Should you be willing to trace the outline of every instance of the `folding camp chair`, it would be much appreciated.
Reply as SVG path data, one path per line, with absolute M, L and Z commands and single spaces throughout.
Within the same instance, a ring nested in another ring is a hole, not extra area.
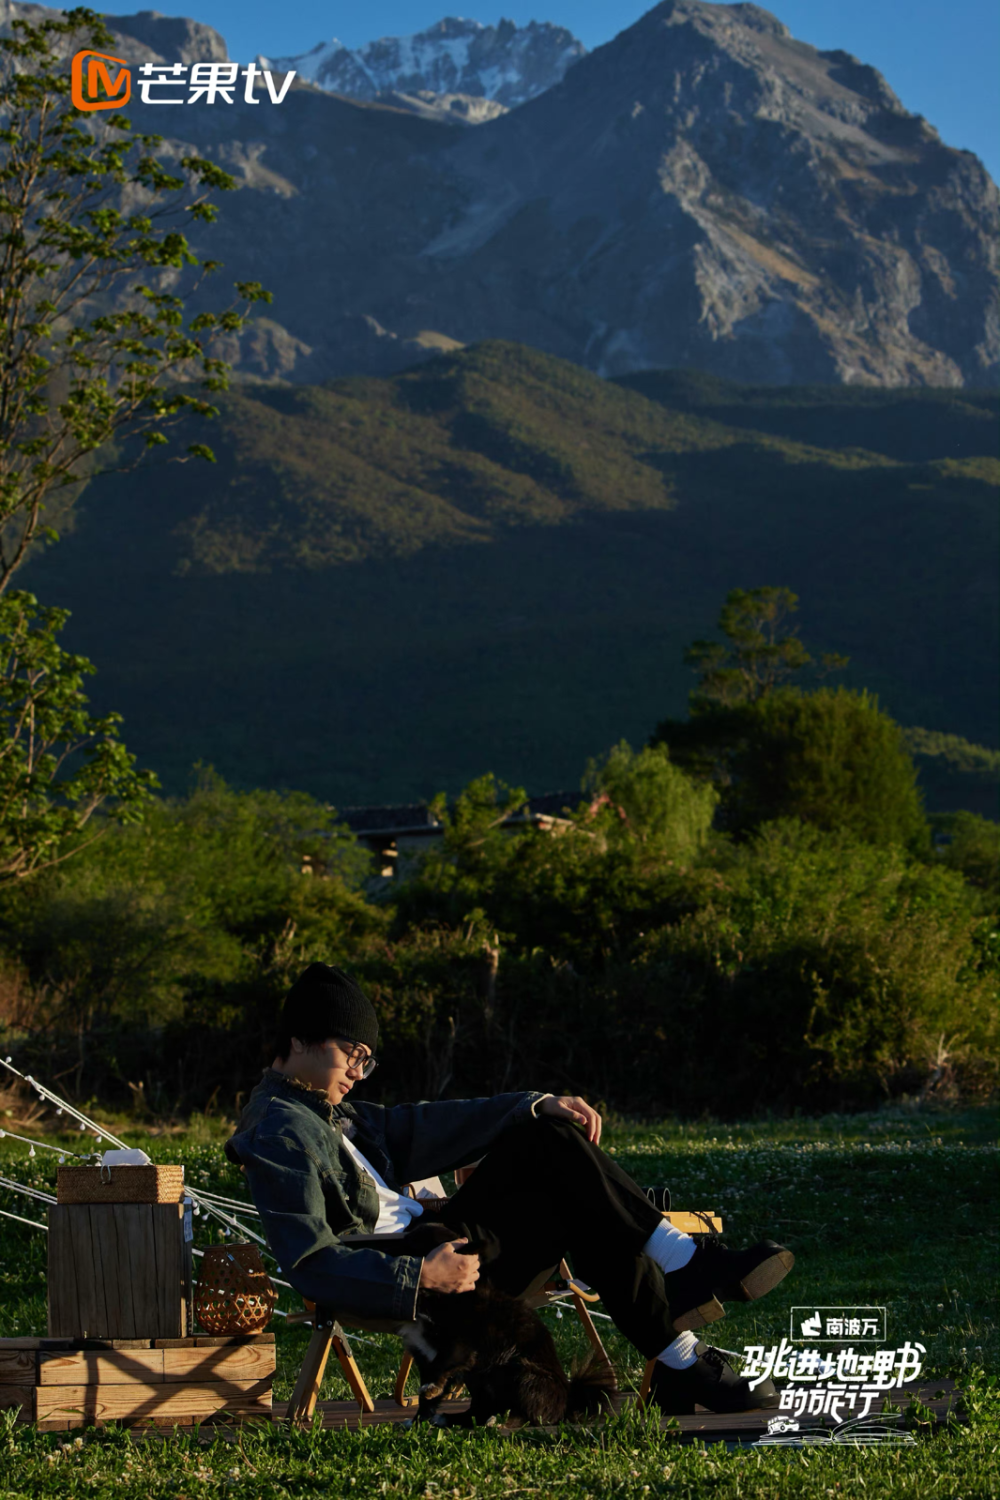
M 330 1353 L 334 1352 L 362 1414 L 374 1412 L 375 1404 L 355 1359 L 344 1326 L 365 1331 L 399 1333 L 402 1326 L 398 1321 L 368 1320 L 307 1305 L 304 1313 L 290 1315 L 289 1322 L 311 1323 L 313 1331 L 286 1413 L 286 1421 L 294 1425 L 308 1424 L 313 1417 Z M 599 1300 L 599 1295 L 576 1281 L 564 1260 L 538 1276 L 521 1296 L 535 1309 L 562 1303 L 568 1297 L 591 1345 L 607 1363 L 611 1363 L 587 1306 Z M 664 1217 L 682 1232 L 694 1235 L 721 1232 L 721 1218 L 704 1212 L 664 1211 Z M 403 1409 L 418 1405 L 418 1397 L 406 1395 L 405 1387 L 413 1362 L 411 1354 L 404 1352 L 395 1383 L 394 1400 Z M 351 1243 L 389 1248 L 395 1236 L 351 1236 Z M 655 1360 L 646 1365 L 640 1391 L 640 1401 L 647 1401 Z M 459 1186 L 474 1168 L 467 1166 L 455 1173 Z
M 335 1354 L 361 1412 L 374 1412 L 375 1404 L 354 1356 L 345 1327 L 372 1332 L 400 1333 L 406 1325 L 395 1321 L 366 1320 L 307 1305 L 306 1313 L 290 1315 L 289 1322 L 310 1322 L 314 1330 L 286 1412 L 286 1420 L 296 1424 L 309 1422 L 314 1412 L 330 1352 Z M 534 1308 L 558 1304 L 569 1298 L 593 1347 L 610 1364 L 609 1358 L 586 1305 L 600 1298 L 574 1281 L 565 1260 L 538 1277 L 521 1296 Z M 405 1387 L 413 1362 L 412 1354 L 403 1352 L 394 1388 L 394 1400 L 403 1409 L 418 1404 L 418 1396 L 407 1396 Z M 392 1237 L 358 1237 L 356 1242 L 385 1248 L 392 1245 Z

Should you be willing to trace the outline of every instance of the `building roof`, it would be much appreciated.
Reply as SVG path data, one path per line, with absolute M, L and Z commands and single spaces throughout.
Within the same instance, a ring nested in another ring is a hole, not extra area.
M 406 834 L 423 835 L 434 834 L 442 829 L 442 825 L 431 813 L 426 803 L 357 807 L 339 809 L 339 817 L 353 833 L 361 837 L 379 836 L 390 838 Z M 567 809 L 574 809 L 582 798 L 580 792 L 552 792 L 529 798 L 522 808 L 514 812 L 508 821 L 516 822 L 565 817 Z
M 399 805 L 356 807 L 337 810 L 339 818 L 356 834 L 389 832 L 411 827 L 436 829 L 441 826 L 431 814 L 425 803 Z

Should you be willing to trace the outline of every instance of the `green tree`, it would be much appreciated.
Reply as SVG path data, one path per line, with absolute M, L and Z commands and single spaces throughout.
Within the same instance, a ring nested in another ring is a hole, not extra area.
M 590 761 L 583 784 L 595 795 L 595 806 L 604 804 L 614 816 L 605 821 L 610 831 L 630 837 L 650 849 L 667 850 L 681 860 L 698 855 L 707 840 L 719 797 L 713 786 L 697 783 L 671 762 L 666 746 L 647 747 L 634 752 L 624 740 L 599 760 Z
M 239 283 L 231 306 L 185 318 L 185 304 L 219 263 L 199 260 L 188 244 L 182 224 L 215 219 L 210 192 L 235 188 L 235 181 L 212 162 L 187 155 L 167 169 L 157 154 L 161 136 L 132 133 L 129 120 L 116 110 L 83 116 L 71 105 L 67 55 L 84 46 L 106 52 L 114 39 L 97 15 L 79 8 L 58 19 L 12 21 L 11 34 L 0 39 L 0 593 L 37 539 L 52 539 L 55 503 L 96 472 L 98 451 L 133 439 L 132 465 L 168 442 L 167 431 L 189 413 L 216 414 L 207 397 L 180 388 L 195 379 L 206 393 L 226 389 L 228 366 L 206 351 L 205 336 L 242 329 L 250 306 L 272 298 L 255 283 Z M 179 458 L 214 457 L 206 445 L 193 442 Z M 167 290 L 179 273 L 190 273 L 184 296 Z
M 798 608 L 798 596 L 785 587 L 762 586 L 749 590 L 736 589 L 729 591 L 717 626 L 729 644 L 697 639 L 686 651 L 684 661 L 700 673 L 699 682 L 689 701 L 692 714 L 754 702 L 770 693 L 814 663 L 793 629 L 782 629 Z M 821 658 L 823 672 L 845 668 L 848 659 L 829 653 Z
M 680 768 L 717 786 L 721 794 L 720 821 L 725 830 L 744 836 L 763 822 L 793 817 L 822 830 L 847 832 L 870 842 L 927 848 L 928 832 L 914 766 L 901 730 L 869 694 L 820 687 L 808 692 L 790 680 L 816 665 L 786 621 L 798 609 L 798 597 L 787 588 L 765 587 L 729 592 L 718 625 L 728 644 L 696 640 L 684 658 L 701 673 L 691 697 L 688 721 L 663 721 L 653 734 L 651 746 L 665 745 Z M 821 658 L 820 675 L 845 667 L 847 658 L 828 653 Z
M 696 640 L 685 652 L 684 661 L 699 673 L 698 683 L 689 696 L 689 719 L 663 721 L 655 728 L 650 744 L 668 746 L 675 762 L 686 772 L 724 788 L 731 784 L 733 750 L 741 743 L 747 709 L 813 668 L 820 679 L 847 666 L 847 658 L 833 653 L 823 654 L 818 666 L 787 622 L 798 609 L 798 596 L 787 587 L 763 586 L 748 590 L 731 589 L 721 610 L 718 627 L 726 642 Z
M 742 709 L 740 738 L 731 755 L 732 782 L 724 794 L 728 827 L 741 834 L 772 819 L 792 817 L 821 830 L 846 832 L 873 844 L 926 848 L 928 833 L 914 763 L 906 750 L 901 729 L 869 693 L 826 689 L 807 694 L 789 688 L 763 697 Z
M 139 817 L 156 779 L 148 772 L 140 773 L 118 738 L 119 715 L 90 716 L 82 686 L 83 677 L 95 669 L 85 657 L 64 652 L 56 639 L 68 616 L 66 611 L 40 607 L 32 594 L 13 590 L 0 599 L 0 882 L 21 880 L 62 861 L 98 836 L 100 826 L 91 820 L 102 805 L 113 805 L 118 818 L 127 821 Z

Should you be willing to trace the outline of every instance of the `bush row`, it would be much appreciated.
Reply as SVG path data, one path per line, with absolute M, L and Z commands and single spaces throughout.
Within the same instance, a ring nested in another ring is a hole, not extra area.
M 374 893 L 368 859 L 328 810 L 301 794 L 237 793 L 206 772 L 187 799 L 157 802 L 142 827 L 114 827 L 67 863 L 0 896 L 0 937 L 5 967 L 0 1001 L 8 1051 L 81 1096 L 158 1113 L 220 1104 L 229 1110 L 267 1062 L 280 998 L 302 966 L 317 958 L 344 964 L 366 984 L 381 1014 L 381 1067 L 367 1091 L 383 1099 L 453 1096 L 528 1086 L 585 1093 L 625 1112 L 738 1114 L 757 1109 L 857 1105 L 903 1090 L 987 1090 L 994 1084 L 997 1060 L 996 825 L 962 814 L 947 848 L 872 842 L 849 827 L 817 827 L 796 816 L 768 819 L 741 838 L 714 827 L 718 792 L 681 771 L 663 746 L 633 752 L 624 744 L 588 768 L 580 800 L 553 832 L 504 830 L 503 819 L 525 796 L 487 776 L 471 784 L 451 806 L 439 801 L 444 836 L 400 885 Z

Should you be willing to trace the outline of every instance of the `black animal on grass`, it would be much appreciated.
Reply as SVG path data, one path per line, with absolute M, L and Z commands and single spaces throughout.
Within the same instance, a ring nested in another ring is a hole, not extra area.
M 480 1254 L 481 1276 L 474 1291 L 460 1294 L 421 1292 L 416 1322 L 402 1331 L 404 1344 L 414 1358 L 421 1379 L 418 1418 L 442 1425 L 485 1425 L 506 1412 L 518 1424 L 551 1425 L 575 1417 L 607 1411 L 617 1386 L 611 1365 L 595 1350 L 570 1378 L 562 1368 L 551 1335 L 536 1312 L 525 1303 L 490 1284 L 488 1266 L 493 1250 L 488 1238 L 471 1231 L 464 1253 Z M 461 1236 L 445 1226 L 427 1224 L 407 1233 L 405 1254 L 424 1254 L 436 1245 Z M 468 1411 L 451 1419 L 438 1412 L 440 1404 L 465 1385 L 471 1399 Z

